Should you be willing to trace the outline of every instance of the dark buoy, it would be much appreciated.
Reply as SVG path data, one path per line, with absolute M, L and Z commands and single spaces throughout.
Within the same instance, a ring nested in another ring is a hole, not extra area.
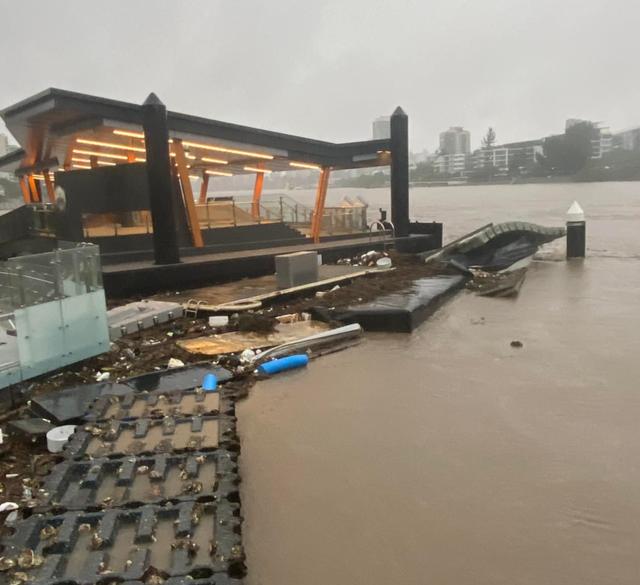
M 584 258 L 586 254 L 586 222 L 584 216 L 584 211 L 578 203 L 574 200 L 567 213 L 567 221 L 566 226 L 567 230 L 566 243 L 566 255 L 567 259 L 576 258 Z

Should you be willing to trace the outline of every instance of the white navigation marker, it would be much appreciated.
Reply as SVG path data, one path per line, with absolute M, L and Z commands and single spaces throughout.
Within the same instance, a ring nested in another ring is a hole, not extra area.
M 571 222 L 574 221 L 585 221 L 584 212 L 582 208 L 577 201 L 573 201 L 567 212 L 567 221 Z

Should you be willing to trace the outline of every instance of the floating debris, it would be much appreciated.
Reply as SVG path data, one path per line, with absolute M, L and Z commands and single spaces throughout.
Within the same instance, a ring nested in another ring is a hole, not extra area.
M 54 526 L 50 525 L 45 525 L 40 532 L 40 540 L 49 540 L 55 537 L 58 532 L 58 528 Z
M 38 555 L 31 549 L 27 549 L 22 551 L 19 555 L 17 559 L 17 564 L 20 568 L 24 569 L 28 569 L 42 565 L 45 559 L 42 556 Z
M 16 561 L 13 559 L 9 557 L 0 557 L 0 572 L 4 572 L 8 571 L 12 569 L 16 566 Z

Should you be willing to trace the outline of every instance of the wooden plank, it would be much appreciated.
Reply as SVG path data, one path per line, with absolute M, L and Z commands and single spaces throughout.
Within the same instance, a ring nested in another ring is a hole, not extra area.
M 322 220 L 325 204 L 328 185 L 330 172 L 330 167 L 323 167 L 319 179 L 312 223 L 312 230 L 311 235 L 314 243 L 320 243 L 320 234 L 322 226 Z
M 31 203 L 31 195 L 28 183 L 27 178 L 23 176 L 24 177 L 20 177 L 19 182 L 25 204 Z
M 267 301 L 271 301 L 291 295 L 310 291 L 349 281 L 357 278 L 379 273 L 395 271 L 394 267 L 384 269 L 376 268 L 371 268 L 314 282 L 285 289 L 283 289 L 225 302 L 215 305 L 204 303 L 198 303 L 198 310 L 207 312 L 233 312 L 236 305 L 239 310 L 244 307 L 259 308 L 258 306 L 252 307 Z M 188 309 L 188 303 L 184 303 L 183 307 Z
M 254 219 L 258 220 L 260 217 L 260 204 L 261 196 L 263 188 L 264 180 L 264 173 L 256 173 L 252 202 L 252 215 Z
M 206 204 L 207 200 L 207 197 L 209 181 L 210 176 L 204 172 L 202 174 L 202 179 L 200 189 L 199 204 Z
M 193 193 L 189 177 L 189 171 L 187 164 L 183 146 L 181 139 L 173 139 L 173 147 L 175 154 L 175 161 L 177 166 L 178 176 L 182 190 L 183 198 L 191 231 L 193 245 L 198 248 L 203 247 L 203 241 L 194 200 Z
M 28 183 L 29 189 L 31 196 L 31 202 L 39 202 L 41 201 L 40 197 L 40 193 L 39 186 L 33 175 L 28 175 Z
M 47 193 L 48 201 L 51 203 L 55 203 L 55 196 L 54 185 L 51 180 L 50 175 L 48 170 L 44 170 L 43 175 L 45 179 L 45 184 Z

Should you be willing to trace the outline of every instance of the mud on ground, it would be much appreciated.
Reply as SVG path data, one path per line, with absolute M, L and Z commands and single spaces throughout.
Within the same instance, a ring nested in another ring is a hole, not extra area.
M 211 360 L 207 357 L 186 352 L 177 346 L 176 341 L 229 330 L 266 331 L 274 325 L 276 316 L 306 311 L 315 306 L 345 306 L 371 300 L 381 295 L 406 289 L 418 278 L 444 273 L 441 269 L 427 266 L 416 258 L 392 254 L 394 270 L 357 278 L 320 297 L 315 297 L 315 292 L 284 302 L 277 302 L 258 311 L 245 313 L 239 318 L 232 318 L 229 328 L 217 329 L 208 326 L 208 317 L 204 315 L 194 318 L 183 318 L 121 338 L 112 343 L 109 352 L 21 384 L 18 390 L 25 400 L 32 396 L 55 391 L 71 386 L 95 382 L 97 372 L 110 373 L 109 381 L 115 381 L 167 367 L 170 358 L 180 359 L 185 365 Z M 0 445 L 0 477 L 4 478 L 0 486 L 0 501 L 13 501 L 25 503 L 31 490 L 37 489 L 40 479 L 59 458 L 48 453 L 43 443 L 31 443 L 15 435 Z M 224 391 L 237 398 L 244 398 L 255 381 L 253 375 L 224 384 Z M 24 405 L 4 414 L 0 423 L 28 415 L 28 406 Z M 236 356 L 224 356 L 216 362 L 232 369 L 240 364 Z
M 444 274 L 459 274 L 451 269 L 432 264 L 427 265 L 417 257 L 391 253 L 394 269 L 357 278 L 334 291 L 329 291 L 320 297 L 316 296 L 315 291 L 304 296 L 274 305 L 272 310 L 274 315 L 306 311 L 315 306 L 332 307 L 345 307 L 364 302 L 368 302 L 384 295 L 408 289 L 414 281 L 420 278 Z

